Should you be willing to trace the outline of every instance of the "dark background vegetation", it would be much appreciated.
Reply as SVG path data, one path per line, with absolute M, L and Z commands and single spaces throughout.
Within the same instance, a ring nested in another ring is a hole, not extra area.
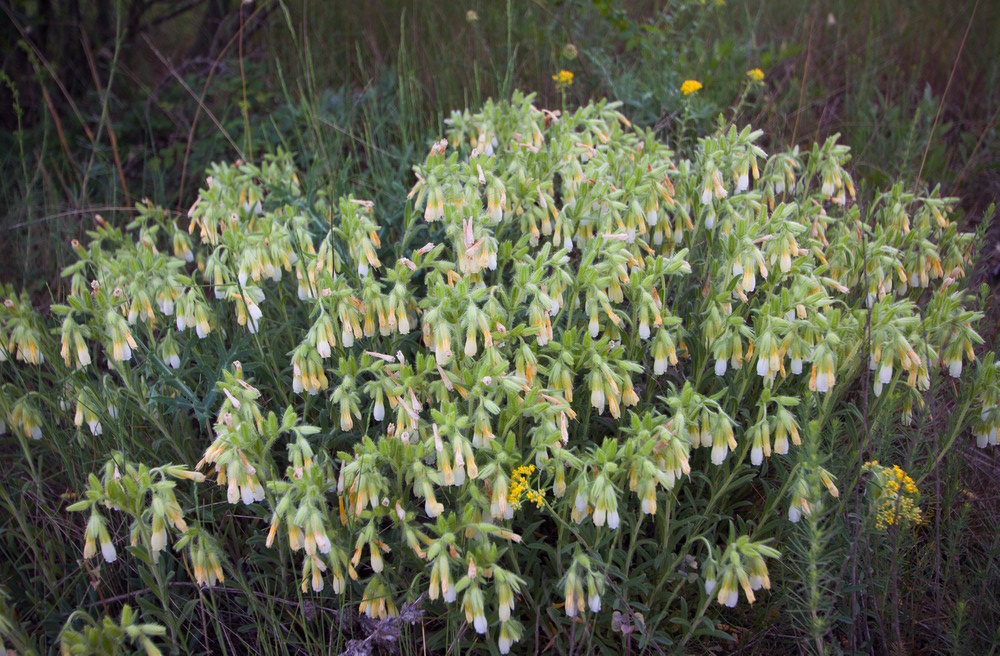
M 56 285 L 69 240 L 91 224 L 95 210 L 112 220 L 143 196 L 182 210 L 193 199 L 208 161 L 252 157 L 281 146 L 296 152 L 299 165 L 324 185 L 399 195 L 408 184 L 411 155 L 440 133 L 447 113 L 520 88 L 539 91 L 542 104 L 559 105 L 552 74 L 563 67 L 576 73 L 567 103 L 605 96 L 621 100 L 633 121 L 658 126 L 663 138 L 681 146 L 711 127 L 719 114 L 763 128 L 771 145 L 808 144 L 839 131 L 852 147 L 861 184 L 914 183 L 918 176 L 959 197 L 974 223 L 1000 190 L 996 143 L 1000 90 L 996 53 L 1000 51 L 1000 4 L 974 1 L 835 0 L 613 2 L 609 0 L 514 0 L 509 16 L 504 2 L 238 2 L 234 0 L 59 0 L 5 1 L 0 2 L 0 50 L 3 54 L 0 96 L 0 225 L 4 250 L 0 279 L 36 289 Z M 704 82 L 688 134 L 677 134 L 681 82 L 690 77 Z M 766 90 L 740 100 L 745 71 L 756 66 L 766 71 Z M 576 59 L 566 58 L 569 43 L 576 47 Z
M 404 198 L 413 181 L 410 168 L 442 132 L 447 113 L 522 89 L 538 91 L 540 106 L 572 106 L 600 96 L 620 100 L 635 123 L 656 128 L 663 139 L 681 151 L 715 127 L 719 117 L 765 130 L 765 149 L 811 144 L 839 131 L 852 148 L 855 179 L 862 188 L 923 184 L 959 198 L 968 230 L 983 221 L 1000 191 L 1000 65 L 1000 4 L 991 0 L 684 1 L 534 0 L 447 2 L 364 2 L 192 0 L 0 0 L 0 282 L 29 290 L 40 306 L 61 293 L 61 269 L 74 260 L 69 243 L 94 225 L 95 215 L 125 225 L 142 197 L 183 214 L 197 193 L 206 165 L 215 160 L 260 160 L 263 153 L 283 149 L 293 152 L 306 189 L 322 189 L 334 196 L 349 192 L 376 200 L 387 224 L 402 215 Z M 945 617 L 937 614 L 926 579 L 929 556 L 914 555 L 900 574 L 904 620 L 900 649 L 917 652 L 949 647 L 975 654 L 981 645 L 997 645 L 998 590 L 989 589 L 1000 553 L 998 471 L 993 453 L 967 449 L 944 461 L 945 488 L 938 500 L 947 530 L 935 548 L 944 555 Z M 787 635 L 780 622 L 731 628 L 738 648 L 763 653 Z M 680 84 L 691 77 L 704 83 L 683 126 Z M 978 276 L 992 283 L 1000 256 L 990 232 Z M 765 73 L 764 89 L 746 92 L 746 70 L 759 66 Z M 562 68 L 575 72 L 574 83 L 562 97 L 551 77 Z M 997 333 L 993 308 L 980 331 L 991 345 Z M 874 554 L 871 568 L 889 568 L 885 554 Z M 918 532 L 909 548 L 935 537 Z

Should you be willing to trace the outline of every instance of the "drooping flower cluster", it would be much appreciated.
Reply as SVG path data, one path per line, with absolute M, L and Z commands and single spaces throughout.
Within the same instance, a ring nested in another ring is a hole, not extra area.
M 100 222 L 68 271 L 70 296 L 51 310 L 61 321 L 51 335 L 27 297 L 6 289 L 0 315 L 0 361 L 58 371 L 63 416 L 41 401 L 33 383 L 5 376 L 0 392 L 0 427 L 46 444 L 56 433 L 105 444 L 124 426 L 175 426 L 205 453 L 194 472 L 174 467 L 149 468 L 115 453 L 76 509 L 92 511 L 84 536 L 84 555 L 116 559 L 115 538 L 97 506 L 117 507 L 133 518 L 132 543 L 147 546 L 154 560 L 172 540 L 200 585 L 222 582 L 226 560 L 209 526 L 187 522 L 172 479 L 213 475 L 229 503 L 264 508 L 267 547 L 294 553 L 302 592 L 345 594 L 356 586 L 362 612 L 375 619 L 393 615 L 416 590 L 460 616 L 481 635 L 499 620 L 498 645 L 505 652 L 525 633 L 518 616 L 528 540 L 556 555 L 559 583 L 569 618 L 600 614 L 601 596 L 616 574 L 621 536 L 705 507 L 695 498 L 709 487 L 731 493 L 758 475 L 789 483 L 791 521 L 810 513 L 810 491 L 791 461 L 803 422 L 834 403 L 863 376 L 870 376 L 876 403 L 900 403 L 904 425 L 937 371 L 960 379 L 980 340 L 962 281 L 973 241 L 948 218 L 954 200 L 894 187 L 858 211 L 845 148 L 833 138 L 810 150 L 765 154 L 758 131 L 727 129 L 700 140 L 691 158 L 682 158 L 603 101 L 563 113 L 536 108 L 528 95 L 454 115 L 415 172 L 401 223 L 379 224 L 392 210 L 352 196 L 335 200 L 302 189 L 289 155 L 268 156 L 262 164 L 216 164 L 185 219 L 143 202 L 126 231 Z M 777 550 L 736 534 L 706 566 L 707 591 L 728 607 L 770 585 L 765 562 Z M 991 358 L 978 366 L 975 378 L 979 444 L 994 443 L 1000 419 L 1000 375 Z M 816 471 L 833 496 L 837 494 L 830 472 Z M 717 535 L 718 519 L 706 516 L 706 536 Z M 689 534 L 679 547 L 689 554 L 699 542 Z
M 141 648 L 141 652 L 147 656 L 158 656 L 163 653 L 154 640 L 167 634 L 166 628 L 156 623 L 141 623 L 137 612 L 126 603 L 121 609 L 120 618 L 116 621 L 110 617 L 103 617 L 98 622 L 85 613 L 74 613 L 59 635 L 60 653 L 66 656 L 85 656 L 96 653 L 108 653 L 115 654 L 130 647 L 134 650 Z
M 711 555 L 704 566 L 706 594 L 715 594 L 718 604 L 733 607 L 738 603 L 738 589 L 742 588 L 747 601 L 752 605 L 756 600 L 755 591 L 770 589 L 771 585 L 765 558 L 779 558 L 778 551 L 762 542 L 751 542 L 747 536 L 735 537 L 731 530 L 730 541 L 717 560 Z
M 68 510 L 74 512 L 91 511 L 85 534 L 84 558 L 95 557 L 98 542 L 105 562 L 110 563 L 117 561 L 117 551 L 107 527 L 106 520 L 99 510 L 99 505 L 131 516 L 130 541 L 131 546 L 143 545 L 155 563 L 167 547 L 171 530 L 181 536 L 176 548 L 180 549 L 202 530 L 196 524 L 189 526 L 175 493 L 177 479 L 204 482 L 204 475 L 174 464 L 151 468 L 144 464 L 128 462 L 120 453 L 114 453 L 105 466 L 102 479 L 91 473 L 84 499 L 69 506 Z M 209 561 L 212 566 L 212 574 L 219 580 L 223 580 L 217 547 L 203 547 L 196 551 L 195 567 L 196 573 Z M 210 578 L 206 575 L 197 577 L 199 583 L 208 583 Z M 199 538 L 199 544 L 204 545 L 206 538 Z
M 226 372 L 224 381 L 219 383 L 219 388 L 225 396 L 214 427 L 216 439 L 206 450 L 203 458 L 196 468 L 200 470 L 206 465 L 214 465 L 217 485 L 227 486 L 227 497 L 230 504 L 235 504 L 241 499 L 246 506 L 264 499 L 264 489 L 257 470 L 264 441 L 265 426 L 263 416 L 256 402 L 261 393 L 237 376 L 242 372 L 241 367 L 237 366 L 237 375 Z

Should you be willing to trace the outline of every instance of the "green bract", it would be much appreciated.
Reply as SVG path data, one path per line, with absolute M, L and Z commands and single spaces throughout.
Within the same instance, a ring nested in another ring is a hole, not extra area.
M 906 424 L 936 375 L 959 379 L 971 362 L 961 416 L 971 415 L 980 446 L 997 443 L 998 365 L 975 361 L 976 319 L 962 285 L 973 242 L 948 217 L 955 200 L 896 187 L 857 203 L 846 151 L 834 138 L 808 152 L 765 153 L 758 130 L 728 128 L 700 141 L 692 159 L 681 159 L 605 101 L 564 113 L 538 109 L 519 93 L 510 101 L 451 116 L 447 134 L 418 166 L 402 226 L 379 227 L 379 206 L 355 197 L 333 200 L 300 185 L 289 155 L 268 156 L 262 164 L 216 164 L 186 218 L 144 203 L 127 231 L 102 225 L 78 251 L 65 304 L 52 307 L 59 322 L 44 321 L 13 291 L 0 314 L 1 415 L 21 438 L 118 450 L 73 509 L 91 512 L 83 555 L 126 559 L 125 541 L 145 548 L 153 561 L 173 543 L 199 585 L 224 581 L 226 567 L 257 549 L 292 554 L 303 594 L 348 595 L 368 617 L 383 618 L 422 598 L 446 624 L 490 636 L 504 653 L 524 637 L 583 621 L 597 637 L 632 626 L 646 648 L 696 636 L 711 599 L 729 607 L 772 585 L 766 560 L 780 557 L 782 532 L 822 502 L 818 480 L 836 497 L 832 475 L 794 447 L 813 440 L 856 390 L 871 387 L 873 403 L 896 403 Z M 134 463 L 128 441 L 164 439 L 194 440 L 205 454 L 198 466 L 220 489 L 184 467 Z M 238 534 L 266 538 L 220 547 L 221 519 L 208 506 L 244 503 Z M 107 516 L 131 516 L 131 536 L 109 534 Z M 46 387 L 20 372 L 47 367 L 58 382 Z M 177 487 L 177 477 L 200 482 L 196 498 Z

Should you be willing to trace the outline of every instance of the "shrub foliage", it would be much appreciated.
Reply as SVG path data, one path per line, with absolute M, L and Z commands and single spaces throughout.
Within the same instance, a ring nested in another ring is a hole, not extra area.
M 537 109 L 529 95 L 451 116 L 446 135 L 417 167 L 402 226 L 382 226 L 373 202 L 302 188 L 289 155 L 213 166 L 186 218 L 144 201 L 126 230 L 100 222 L 65 273 L 69 294 L 44 317 L 10 288 L 0 314 L 0 413 L 32 468 L 83 451 L 96 470 L 69 509 L 87 517 L 80 536 L 83 558 L 103 560 L 99 585 L 115 588 L 135 570 L 167 609 L 177 579 L 215 587 L 251 568 L 259 574 L 243 594 L 338 598 L 370 619 L 387 621 L 403 608 L 423 608 L 429 645 L 483 637 L 507 653 L 515 642 L 561 640 L 610 647 L 629 634 L 639 648 L 659 650 L 718 632 L 712 619 L 784 582 L 768 575 L 794 525 L 840 493 L 825 461 L 838 444 L 835 417 L 850 405 L 885 404 L 904 427 L 922 412 L 933 381 L 954 380 L 955 436 L 971 425 L 982 447 L 997 442 L 998 369 L 991 356 L 976 362 L 976 313 L 963 284 L 974 241 L 948 218 L 955 200 L 893 186 L 860 203 L 847 168 L 850 153 L 833 138 L 807 151 L 764 152 L 758 131 L 728 127 L 700 140 L 691 158 L 681 158 L 604 101 L 566 112 Z M 881 490 L 867 516 L 880 527 L 920 520 L 918 487 L 903 471 L 867 464 Z M 77 616 L 63 630 L 63 645 L 71 652 L 101 630 L 124 631 L 113 619 L 82 627 Z M 176 620 L 167 638 L 143 624 L 131 639 L 152 651 L 156 640 L 188 641 Z

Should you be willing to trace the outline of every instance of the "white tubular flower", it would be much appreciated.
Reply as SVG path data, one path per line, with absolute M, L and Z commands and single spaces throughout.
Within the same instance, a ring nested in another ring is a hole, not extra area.
M 588 600 L 588 605 L 591 611 L 595 613 L 599 612 L 601 609 L 601 597 L 594 588 L 590 593 Z
M 714 440 L 711 453 L 711 460 L 714 465 L 718 466 L 722 464 L 728 454 L 727 446 L 723 440 Z
M 100 534 L 100 540 L 102 556 L 107 563 L 114 563 L 117 559 L 117 555 L 116 550 L 111 540 L 106 528 L 102 526 Z
M 801 518 L 801 512 L 798 507 L 794 505 L 790 505 L 788 511 L 788 516 L 789 520 L 793 523 L 798 523 Z
M 616 530 L 619 526 L 620 522 L 620 518 L 617 507 L 609 512 L 607 522 L 608 520 L 608 527 L 613 530 Z
M 883 362 L 879 371 L 879 382 L 884 385 L 890 383 L 892 378 L 893 372 L 893 366 L 891 362 Z
M 963 360 L 959 357 L 948 362 L 948 367 L 949 375 L 954 378 L 960 378 L 962 373 L 963 367 Z

